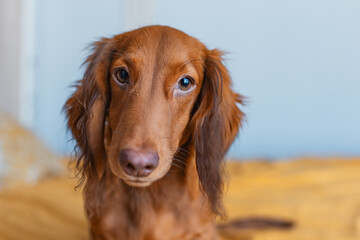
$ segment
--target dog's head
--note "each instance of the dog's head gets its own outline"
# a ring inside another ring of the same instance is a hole
[[[158,26],[149,26],[109,38],[105,38],[93,44],[93,52],[85,62],[87,67],[83,78],[78,84],[75,92],[65,105],[69,126],[82,152],[82,162],[79,167],[85,177],[101,177],[107,164],[110,166],[111,172],[130,186],[145,187],[164,176],[172,166],[176,153],[184,145],[193,146],[196,154],[196,166],[201,187],[208,196],[214,211],[221,192],[221,161],[238,132],[243,115],[236,103],[242,103],[242,97],[231,90],[231,82],[228,72],[222,63],[222,53],[217,50],[209,50],[198,40],[170,27]]]

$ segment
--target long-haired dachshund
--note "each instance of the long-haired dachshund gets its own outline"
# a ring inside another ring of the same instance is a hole
[[[223,214],[221,199],[223,190],[222,171],[224,156],[237,134],[244,115],[237,105],[242,103],[242,97],[231,89],[231,80],[228,72],[222,62],[222,52],[218,50],[209,50],[198,40],[178,30],[163,26],[149,26],[108,38],[104,38],[93,44],[93,53],[86,59],[86,69],[83,79],[77,83],[76,90],[66,103],[65,108],[69,126],[81,152],[77,164],[83,185],[86,212],[90,221],[92,239],[158,240],[165,239],[173,240],[216,239],[217,235],[214,220],[216,216]]]

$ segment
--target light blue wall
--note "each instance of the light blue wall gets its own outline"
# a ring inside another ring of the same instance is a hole
[[[280,158],[298,155],[360,155],[360,0],[304,0],[300,1],[280,0],[242,0],[234,1],[184,0],[180,1],[156,0],[154,20],[148,23],[169,25],[180,29],[198,38],[212,48],[217,47],[228,52],[227,63],[233,77],[235,88],[249,98],[248,105],[245,109],[248,117],[240,136],[230,151],[230,156]],[[54,148],[62,151],[66,149],[63,120],[60,110],[70,91],[65,89],[72,81],[81,77],[80,65],[84,58],[83,49],[88,42],[99,36],[108,36],[122,31],[121,16],[127,9],[121,9],[121,1],[110,0],[102,1],[89,0],[73,1],[58,1],[38,0],[37,15],[37,31],[36,48],[38,52],[36,70],[36,132]]]
[[[36,4],[35,9],[35,50],[36,54],[35,59],[35,112],[34,127],[36,132],[50,147],[59,152],[65,152],[72,148],[72,144],[67,142],[71,138],[70,134],[66,134],[65,120],[61,110],[67,98],[73,90],[70,86],[77,80],[81,79],[82,75],[81,65],[88,53],[85,48],[93,41],[97,40],[103,36],[111,36],[122,31],[121,18],[121,2],[116,0],[108,0],[104,1],[92,0],[35,0]]]
[[[300,1],[278,0],[232,0],[215,1],[201,0],[188,0],[176,1],[158,0],[158,8],[157,23],[170,25],[181,29],[199,38],[211,48],[216,47],[227,51],[227,64],[232,74],[236,89],[241,93],[249,97],[249,103],[246,109],[248,120],[243,129],[238,140],[231,149],[230,155],[252,157],[287,157],[297,155],[321,155],[342,154],[349,155],[360,154],[360,0],[304,0]]]

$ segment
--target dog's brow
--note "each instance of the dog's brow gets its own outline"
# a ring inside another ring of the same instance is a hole
[[[182,63],[181,64],[180,66],[181,68],[187,66],[185,65],[192,64],[194,62],[200,61],[201,63],[202,59],[191,59],[189,60],[188,60]]]
[[[128,55],[126,52],[118,49],[115,49],[113,52],[114,55],[117,55],[122,57],[123,58],[124,58],[125,63],[129,65],[134,65],[133,61]]]

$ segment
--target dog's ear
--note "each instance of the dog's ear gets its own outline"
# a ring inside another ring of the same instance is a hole
[[[109,39],[104,38],[97,42],[92,45],[92,53],[83,64],[87,66],[83,78],[75,85],[76,89],[72,96],[66,102],[64,108],[67,118],[67,123],[77,143],[77,146],[81,151],[77,161],[77,166],[83,181],[85,176],[89,177],[93,175],[100,178],[103,174],[106,160],[106,154],[104,144],[104,129],[106,113],[109,100],[109,68],[112,56],[112,52]]]
[[[192,118],[190,123],[194,131],[194,140],[196,155],[196,165],[201,188],[208,197],[212,211],[216,214],[222,214],[223,212],[221,201],[223,188],[222,171],[223,159],[226,153],[236,136],[241,125],[241,121],[244,116],[243,112],[238,108],[237,104],[243,104],[243,97],[233,92],[231,88],[231,80],[228,72],[222,62],[222,51],[214,50],[208,50],[205,61],[204,73],[204,77],[201,90],[197,101],[194,107]]]

